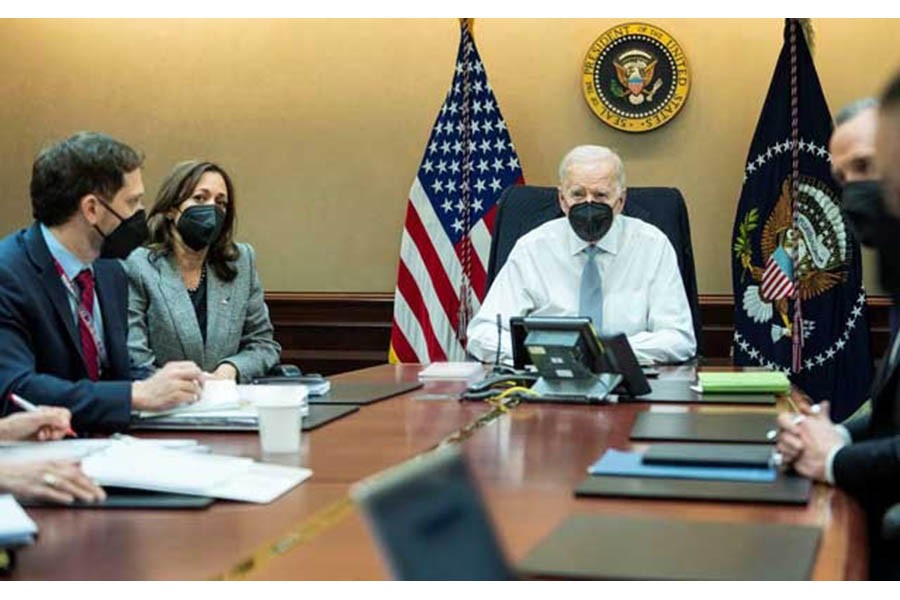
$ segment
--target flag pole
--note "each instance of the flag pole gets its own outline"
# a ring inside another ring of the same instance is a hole
[[[791,114],[792,167],[791,180],[792,228],[798,232],[799,202],[799,178],[800,174],[799,161],[800,150],[799,129],[799,114],[797,64],[797,19],[789,19],[790,27],[790,92]],[[794,313],[792,333],[792,372],[796,373],[800,371],[802,367],[803,327],[802,314],[802,305],[799,285],[794,285]],[[794,243],[791,248],[794,280],[798,279],[799,270],[798,265],[799,244]]]
[[[407,198],[407,210],[401,240],[391,337],[392,358],[404,362],[458,361],[466,358],[466,332],[486,294],[490,263],[490,246],[499,199],[506,188],[524,181],[516,152],[471,32],[472,19],[449,20],[459,26],[458,48],[449,89],[441,105]]]
[[[471,117],[471,76],[472,68],[471,59],[474,18],[460,18],[461,35],[470,40],[464,40],[463,53],[461,124],[462,161],[461,168],[461,200],[463,207],[463,242],[461,259],[463,271],[460,284],[457,326],[457,336],[462,346],[466,348],[468,324],[472,315],[471,292],[471,254],[472,250],[471,235],[472,222],[471,207],[472,136]]]

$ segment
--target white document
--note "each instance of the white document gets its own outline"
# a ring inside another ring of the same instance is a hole
[[[181,452],[177,450],[149,447],[126,443],[114,443],[104,450],[86,457],[82,462],[83,471],[102,485],[133,488],[176,493],[206,495],[206,491],[250,467],[253,459],[208,454],[210,455]]]
[[[166,448],[174,448],[191,451],[205,451],[207,447],[198,445],[197,440],[193,439],[143,439],[118,435],[112,438],[92,439],[69,439],[54,441],[37,442],[29,441],[7,442],[0,442],[0,463],[13,462],[28,462],[52,460],[80,460],[89,455],[104,450],[116,439],[126,439],[135,444]]]
[[[235,386],[226,387],[212,384],[225,383],[229,382],[207,382],[204,386],[200,399],[196,403],[184,404],[168,411],[139,411],[138,415],[142,418],[179,414],[188,414],[205,413],[218,411],[239,409],[242,405]]]
[[[311,476],[312,470],[258,463],[249,458],[210,454],[203,454],[117,441],[104,450],[87,456],[82,462],[82,468],[86,474],[103,485],[176,493],[208,496],[225,499],[262,503],[269,503]]]
[[[25,512],[11,494],[0,495],[0,547],[10,547],[29,544],[33,542],[33,537],[38,531],[37,525]]]
[[[309,478],[312,474],[311,469],[290,467],[279,465],[259,463],[254,463],[250,468],[220,484],[214,487],[208,495],[218,498],[259,503],[269,503],[297,485]]]
[[[435,362],[419,372],[418,376],[421,381],[460,380],[466,381],[481,378],[484,374],[484,366],[479,362]]]
[[[268,402],[274,400],[292,403],[299,402],[302,408],[300,413],[304,416],[309,414],[308,407],[309,387],[301,384],[256,384],[254,385],[237,385],[237,391],[242,407],[249,407],[255,417],[256,413],[255,408],[259,402]]]
[[[307,386],[309,396],[322,396],[328,394],[331,388],[331,381],[326,379],[319,382],[307,382],[303,384]]]

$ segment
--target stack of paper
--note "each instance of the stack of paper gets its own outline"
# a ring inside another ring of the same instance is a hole
[[[3,443],[0,462],[14,462],[48,460],[80,460],[83,471],[101,485],[218,498],[267,504],[313,475],[309,469],[259,463],[249,458],[210,454],[207,447],[198,445],[196,440],[184,439],[151,440],[134,438],[130,436],[118,436],[113,438],[65,440],[46,442],[25,442]],[[2,534],[6,509],[0,504],[0,534]]]
[[[304,375],[296,378],[297,383],[307,387],[309,396],[322,396],[328,394],[331,388],[331,381],[320,376],[308,375]],[[287,384],[291,382],[283,382]],[[241,386],[239,386],[239,392]]]
[[[195,426],[199,429],[208,428],[230,429],[228,428],[253,429],[258,426],[256,403],[273,395],[298,397],[302,401],[301,416],[309,415],[309,405],[307,399],[309,391],[306,385],[290,384],[255,384],[253,385],[237,385],[237,400],[230,394],[221,394],[217,391],[205,393],[203,399],[194,404],[184,405],[170,411],[158,412],[142,411],[136,414],[137,420],[133,425],[140,426],[146,425],[163,427],[188,428]]]
[[[135,418],[131,424],[132,429],[190,430],[243,431],[253,431],[258,429],[258,418],[256,408],[252,406],[249,406],[230,410],[212,411],[197,413],[187,411],[171,414],[152,414]],[[298,422],[298,427],[302,426]]]
[[[0,495],[0,548],[12,548],[33,543],[34,537],[38,530],[37,525],[28,516],[11,494]]]
[[[116,441],[103,450],[89,455],[82,462],[82,468],[86,474],[102,485],[175,493],[207,496],[225,499],[261,503],[270,502],[310,477],[313,472],[308,469],[258,463],[249,458],[187,452],[150,445]]]
[[[749,371],[745,372],[698,372],[698,391],[705,393],[769,393],[778,394],[787,393],[790,388],[790,381],[784,373],[779,371]]]
[[[481,378],[484,374],[484,366],[478,362],[434,362],[418,373],[418,377],[420,381],[442,381],[446,380],[457,381],[469,381]]]
[[[303,385],[307,387],[309,396],[322,396],[328,394],[331,388],[331,381],[318,374],[308,374],[296,376],[264,376],[252,379],[252,385]]]

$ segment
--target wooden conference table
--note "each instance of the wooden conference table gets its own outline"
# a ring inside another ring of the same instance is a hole
[[[390,576],[364,521],[346,498],[349,487],[356,481],[419,454],[491,409],[484,403],[455,401],[461,386],[443,382],[361,408],[358,412],[304,435],[300,455],[265,460],[310,467],[314,477],[267,506],[219,501],[206,510],[28,509],[41,530],[36,544],[19,552],[13,579],[204,579],[225,577],[302,580],[382,579]],[[586,467],[610,447],[629,449],[629,432],[637,413],[649,405],[639,403],[598,406],[523,404],[476,431],[463,445],[510,561],[517,562],[571,513],[615,514],[732,522],[787,523],[819,526],[823,528],[813,579],[858,579],[866,576],[866,545],[863,513],[848,496],[827,486],[817,485],[807,506],[756,505],[687,501],[575,498],[572,490],[586,477]],[[216,452],[261,458],[257,433],[154,433],[152,437],[196,437]],[[342,381],[415,381],[419,367],[386,365],[335,376]],[[661,377],[684,377],[684,370],[663,372]],[[708,410],[771,410],[731,406]]]

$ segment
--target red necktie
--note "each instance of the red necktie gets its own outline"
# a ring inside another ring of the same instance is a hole
[[[93,333],[82,319],[78,319],[79,331],[82,350],[88,373],[90,379],[95,381],[99,379],[99,364],[98,351]],[[81,290],[81,303],[89,315],[94,316],[94,278],[92,272],[88,269],[84,269],[76,276],[75,281]]]

